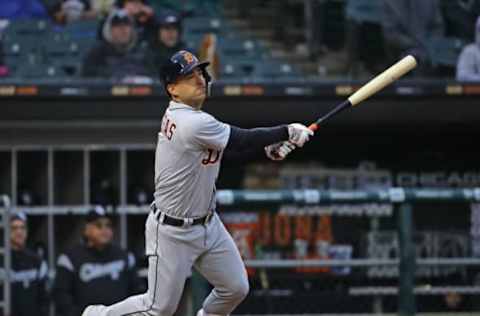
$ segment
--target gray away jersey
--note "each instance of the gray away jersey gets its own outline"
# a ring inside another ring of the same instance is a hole
[[[158,209],[172,216],[179,217],[201,217],[206,215],[209,210],[215,209],[215,184],[219,171],[221,158],[228,141],[230,133],[230,126],[216,120],[213,116],[184,104],[171,101],[163,117],[156,150],[155,163],[155,203]]]

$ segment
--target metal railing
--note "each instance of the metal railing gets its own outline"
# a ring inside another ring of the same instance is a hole
[[[398,315],[414,315],[416,311],[415,294],[419,293],[415,286],[415,271],[417,265],[460,265],[464,266],[473,265],[480,265],[480,259],[470,258],[434,258],[416,259],[413,238],[412,203],[423,202],[480,202],[480,188],[438,189],[417,189],[389,188],[366,191],[309,190],[284,190],[274,191],[270,190],[254,191],[224,190],[218,192],[217,199],[219,204],[228,205],[249,204],[282,204],[287,203],[312,205],[346,203],[392,203],[397,211],[397,228],[400,244],[399,259],[360,259],[338,260],[246,260],[246,267],[265,268],[318,267],[327,267],[344,266],[357,267],[380,266],[399,266],[399,286],[394,292],[398,297]]]
[[[417,189],[389,188],[364,191],[313,190],[218,190],[217,195],[218,204],[224,206],[257,205],[270,205],[274,206],[287,204],[306,205],[350,204],[363,203],[384,203],[392,204],[398,216],[397,226],[400,243],[400,250],[398,259],[359,259],[337,260],[245,260],[247,267],[258,268],[324,267],[346,266],[355,267],[384,266],[399,266],[400,282],[397,290],[399,301],[399,315],[413,315],[415,311],[415,293],[419,293],[414,286],[415,266],[432,265],[454,265],[463,266],[480,265],[480,259],[472,258],[426,258],[416,259],[413,241],[412,203],[427,202],[480,202],[480,188],[438,189]],[[149,207],[121,205],[115,209],[119,215],[146,213]],[[41,213],[48,212],[55,213],[55,208],[60,214],[72,212],[72,207],[63,206],[45,208]],[[79,206],[74,213],[84,214],[89,207]]]

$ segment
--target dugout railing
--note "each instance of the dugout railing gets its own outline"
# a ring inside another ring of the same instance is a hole
[[[254,268],[267,268],[271,269],[293,267],[332,267],[339,266],[360,267],[390,265],[397,265],[400,273],[398,287],[377,287],[353,288],[349,290],[349,295],[372,295],[376,297],[375,313],[382,313],[381,298],[385,295],[398,295],[398,315],[414,315],[416,312],[415,295],[433,295],[444,294],[452,291],[468,294],[480,294],[480,287],[472,287],[452,288],[439,287],[419,288],[415,287],[415,271],[417,266],[428,265],[461,266],[475,266],[480,265],[480,258],[430,258],[416,259],[413,239],[414,225],[412,219],[412,204],[420,202],[480,202],[480,188],[450,189],[416,189],[390,188],[370,191],[304,190],[278,191],[244,191],[226,190],[218,192],[218,203],[226,205],[250,204],[254,203],[289,204],[311,204],[362,203],[370,202],[393,203],[397,216],[397,228],[400,244],[399,259],[360,259],[338,260],[245,260],[246,266]]]
[[[365,203],[384,203],[393,205],[394,212],[397,216],[396,225],[400,243],[400,254],[398,258],[386,259],[311,260],[245,260],[246,266],[269,269],[292,267],[348,266],[353,267],[384,266],[398,266],[400,274],[398,288],[365,288],[351,289],[350,295],[373,295],[377,297],[398,295],[398,314],[403,315],[414,315],[416,310],[415,295],[422,295],[415,286],[415,270],[417,266],[428,265],[451,265],[455,266],[470,265],[480,265],[480,259],[470,258],[428,258],[416,259],[413,239],[412,204],[426,202],[440,203],[445,202],[473,203],[480,202],[480,188],[436,189],[413,189],[391,188],[365,191],[310,190],[218,190],[217,195],[218,204],[228,213],[228,208],[235,206],[257,205],[268,206],[275,206],[287,204],[302,205],[306,206]],[[67,206],[53,205],[42,207],[13,207],[14,211],[21,210],[34,215],[42,214],[47,216],[48,250],[50,262],[54,262],[54,248],[55,240],[58,236],[55,230],[55,215],[67,214],[82,215],[90,209],[90,205]],[[126,218],[131,215],[146,214],[149,210],[148,206],[139,206],[122,204],[109,210],[118,214],[120,219],[118,227],[122,242],[128,239],[129,226],[135,225]],[[203,297],[205,290],[203,281],[192,277],[192,297],[199,298],[191,304],[197,305]],[[442,289],[432,288],[431,293],[440,293]],[[195,306],[188,310],[196,310]],[[469,287],[466,291],[473,291]],[[198,290],[203,294],[198,295]]]

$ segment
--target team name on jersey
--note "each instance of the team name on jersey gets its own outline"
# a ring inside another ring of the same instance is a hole
[[[103,264],[95,263],[85,263],[80,266],[79,273],[79,279],[86,283],[98,278],[101,278],[106,276],[110,276],[113,281],[119,279],[120,275],[125,269],[125,260],[117,260],[107,263]]]
[[[23,283],[23,287],[25,288],[29,288],[32,283],[36,281],[40,278],[40,271],[37,269],[30,269],[26,270],[22,270],[18,271],[11,270],[9,274],[10,282],[13,283]],[[0,269],[0,279],[4,279],[4,269]]]

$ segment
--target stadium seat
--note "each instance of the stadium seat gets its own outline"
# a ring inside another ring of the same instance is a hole
[[[57,75],[65,77],[79,77],[81,72],[82,60],[78,56],[74,56],[70,55],[71,56],[64,56],[60,58],[50,59],[49,58],[48,63],[54,66],[57,70]]]
[[[466,43],[460,39],[452,37],[442,37],[438,38],[433,38],[426,43],[427,49],[433,66],[441,66],[456,67],[458,57],[462,49]]]
[[[223,22],[220,18],[200,17],[192,17],[190,18],[186,18],[183,23],[184,32],[187,34],[193,33],[193,34],[216,33],[221,32],[225,26]]]
[[[55,33],[54,36],[48,37],[42,45],[45,53],[49,57],[67,57],[71,55],[79,55],[80,49],[79,45],[77,42],[70,40],[70,38],[60,33]]]
[[[46,34],[50,29],[50,22],[47,20],[15,20],[10,22],[5,30],[5,36],[11,35],[20,36],[29,35],[33,35]]]
[[[271,62],[256,63],[255,71],[258,76],[266,78],[270,78],[274,79],[282,77],[295,77],[296,73],[291,65],[287,63],[283,63],[276,61]]]
[[[250,62],[246,61],[248,62],[232,62],[222,63],[222,67],[220,73],[221,78],[238,78],[249,77],[253,75],[255,70],[255,64],[254,62]]]
[[[234,57],[253,57],[260,58],[263,52],[259,44],[255,41],[251,39],[229,38],[223,37],[219,37],[218,44],[219,49],[222,55]]]
[[[43,64],[37,65],[30,65],[20,65],[14,74],[14,76],[24,78],[46,78],[51,77],[49,78],[57,77],[61,73],[59,69],[53,65],[47,65]]]
[[[68,35],[70,39],[74,40],[87,39],[95,40],[97,38],[98,24],[98,20],[86,20],[82,21],[77,21],[66,25],[62,28],[58,30],[61,31]]]
[[[377,24],[381,23],[381,9],[379,0],[348,0],[345,11],[347,19],[353,20],[358,23],[363,23],[367,22]]]
[[[221,74],[221,78],[230,78],[228,79],[237,78],[274,79],[285,77],[291,78],[297,76],[296,72],[290,64],[273,61],[259,60],[255,61],[251,60],[234,60],[234,61],[222,64]]]

